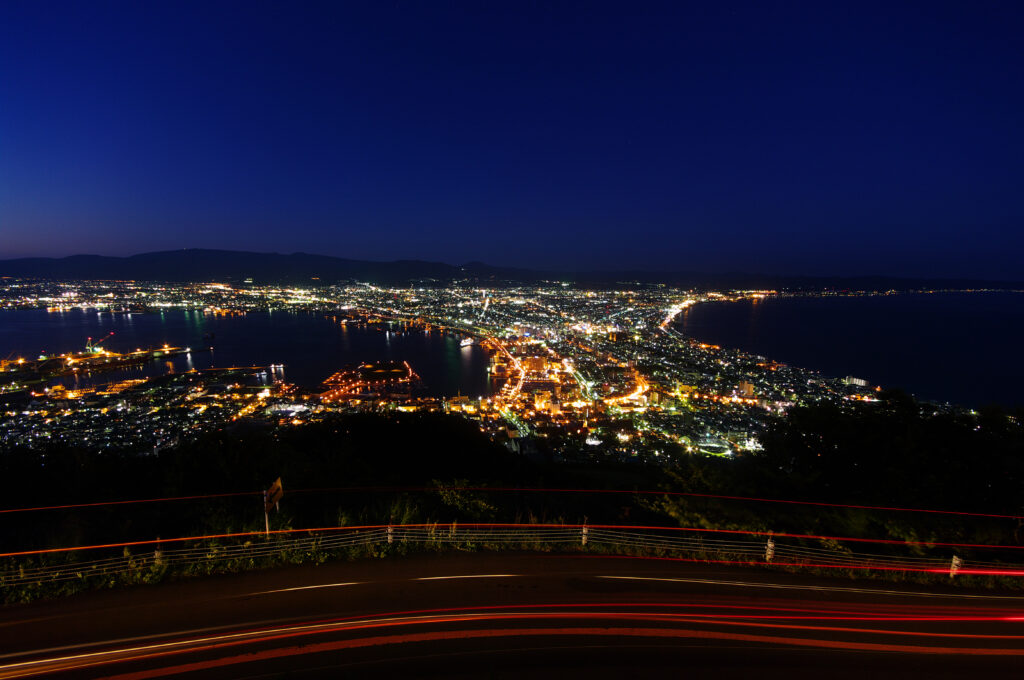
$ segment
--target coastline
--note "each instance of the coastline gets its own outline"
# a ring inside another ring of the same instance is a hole
[[[974,409],[994,402],[1008,409],[1021,406],[1024,399],[1013,400],[1014,389],[995,389],[987,399],[980,389],[960,389],[979,377],[979,367],[988,366],[980,382],[991,385],[1002,377],[1008,382],[1024,379],[1024,367],[1007,374],[1011,361],[994,366],[1000,356],[1011,356],[1014,346],[1012,329],[1024,334],[1024,291],[983,290],[852,292],[747,292],[730,296],[698,299],[681,310],[670,325],[684,337],[785,363],[836,378],[851,376],[866,379],[870,384],[905,390],[923,401]],[[971,324],[950,324],[946,333],[930,333],[936,322],[920,312],[924,306],[939,314],[970,314]],[[976,340],[989,339],[985,352],[974,346],[962,348],[960,357],[950,355],[952,345],[973,335]],[[875,362],[865,361],[869,353],[862,347],[866,329],[876,331],[873,342],[883,360]],[[794,312],[783,310],[778,304],[813,311],[817,317],[800,326]],[[928,305],[904,305],[904,321],[894,320],[892,308],[909,299],[930,301]],[[1013,302],[1010,314],[987,313],[995,298]],[[937,389],[938,381],[919,378],[940,369],[954,389]],[[867,301],[885,301],[868,319],[859,308]],[[823,327],[827,330],[820,342],[808,345],[806,335]],[[924,323],[914,332],[907,332],[907,319]],[[997,332],[1002,321],[1012,327],[1008,332]],[[898,326],[896,334],[885,338],[884,331]],[[835,332],[842,321],[850,333]],[[907,352],[908,344],[919,346],[918,352]],[[833,305],[853,302],[840,309]]]

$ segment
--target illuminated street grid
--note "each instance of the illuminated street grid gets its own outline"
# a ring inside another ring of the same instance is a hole
[[[8,398],[0,410],[1,444],[43,447],[58,441],[95,448],[150,452],[177,443],[184,437],[254,419],[286,428],[352,411],[445,411],[475,420],[486,434],[514,450],[558,460],[663,462],[685,454],[732,456],[756,449],[766,425],[795,405],[829,403],[842,406],[873,399],[877,389],[853,378],[837,379],[732,349],[701,343],[681,335],[671,323],[693,305],[706,301],[756,299],[781,294],[774,291],[696,292],[661,286],[623,286],[617,290],[585,290],[562,283],[481,288],[478,284],[390,288],[367,285],[288,287],[241,284],[183,284],[132,282],[48,282],[5,280],[0,288],[0,309],[44,308],[54,311],[82,308],[110,312],[146,313],[169,309],[201,310],[210,315],[286,309],[323,313],[339,324],[358,324],[388,332],[458,333],[466,344],[477,343],[489,353],[490,397],[429,398],[418,396],[407,381],[362,379],[311,386],[287,385],[275,375],[275,368],[194,372],[70,391],[20,383],[14,377],[22,357],[0,357],[0,388]]]

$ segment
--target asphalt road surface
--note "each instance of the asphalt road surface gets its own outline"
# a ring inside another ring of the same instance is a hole
[[[537,554],[465,553],[287,568],[80,595],[69,599],[0,608],[0,678],[53,674],[75,678],[146,678],[184,675],[201,678],[325,677],[620,678],[680,676],[726,678],[947,678],[999,673],[1008,678],[1024,675],[1024,595],[895,585],[880,581],[812,578],[763,569],[741,569],[646,559]]]

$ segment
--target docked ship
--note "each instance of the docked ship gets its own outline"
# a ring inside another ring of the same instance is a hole
[[[34,382],[77,373],[98,372],[118,369],[130,366],[143,364],[156,360],[191,353],[191,347],[174,347],[166,345],[157,348],[139,349],[125,353],[111,352],[102,347],[102,343],[114,334],[112,333],[98,341],[88,338],[84,352],[67,353],[56,355],[41,355],[35,360],[20,359],[3,361],[0,367],[0,382]]]

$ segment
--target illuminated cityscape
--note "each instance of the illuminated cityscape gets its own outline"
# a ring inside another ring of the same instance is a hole
[[[217,0],[161,2],[0,1],[0,678],[364,678],[542,680],[702,677],[724,680],[1018,677],[1024,652],[1024,150],[1024,2],[489,0]]]
[[[486,351],[489,391],[480,396],[425,397],[413,365],[340,367],[317,384],[290,384],[285,378],[285,361],[267,366],[189,370],[152,377],[103,382],[103,373],[127,364],[166,362],[178,356],[211,351],[202,347],[155,347],[118,355],[90,337],[84,353],[70,348],[55,357],[9,357],[0,362],[1,390],[7,402],[0,428],[4,444],[37,447],[60,441],[76,441],[94,448],[146,452],[243,419],[291,427],[347,412],[427,411],[459,414],[478,423],[481,430],[513,450],[556,460],[668,463],[687,453],[729,457],[759,450],[762,430],[791,407],[821,404],[843,405],[876,401],[877,387],[855,377],[837,378],[682,336],[673,323],[700,302],[758,300],[781,295],[776,291],[687,291],[659,285],[594,291],[560,283],[482,288],[456,283],[446,286],[388,288],[367,284],[307,287],[129,282],[50,282],[11,280],[3,288],[0,302],[6,309],[45,309],[52,315],[75,309],[114,315],[152,314],[176,309],[220,317],[273,311],[323,316],[335,324],[387,334],[454,334],[465,352],[475,345]],[[78,373],[94,377],[89,385],[70,389],[50,378]]]

